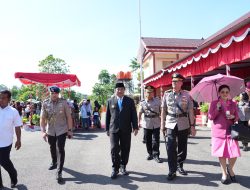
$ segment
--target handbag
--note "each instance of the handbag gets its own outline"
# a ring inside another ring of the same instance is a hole
[[[242,123],[236,123],[234,124],[230,127],[231,131],[231,138],[235,140],[242,141],[250,141],[250,127],[247,126]]]

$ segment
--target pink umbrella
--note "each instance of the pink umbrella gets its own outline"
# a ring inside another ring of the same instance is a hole
[[[190,94],[195,101],[200,102],[211,102],[218,99],[218,87],[224,84],[229,86],[230,88],[230,94],[231,98],[232,98],[238,95],[245,90],[244,80],[240,78],[233,76],[229,76],[220,74],[216,74],[218,75],[215,75],[203,78],[190,92]]]

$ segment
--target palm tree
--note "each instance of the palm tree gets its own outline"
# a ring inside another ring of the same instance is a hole
[[[140,64],[138,63],[136,58],[135,57],[129,61],[131,61],[131,64],[129,66],[132,70],[132,72],[136,72],[140,67]]]

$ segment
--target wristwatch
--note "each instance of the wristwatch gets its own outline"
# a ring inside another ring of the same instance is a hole
[[[72,132],[72,129],[68,129],[68,131]]]

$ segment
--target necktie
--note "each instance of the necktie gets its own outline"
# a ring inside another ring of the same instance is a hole
[[[119,97],[118,102],[119,109],[121,112],[122,106],[122,99],[120,98]]]

